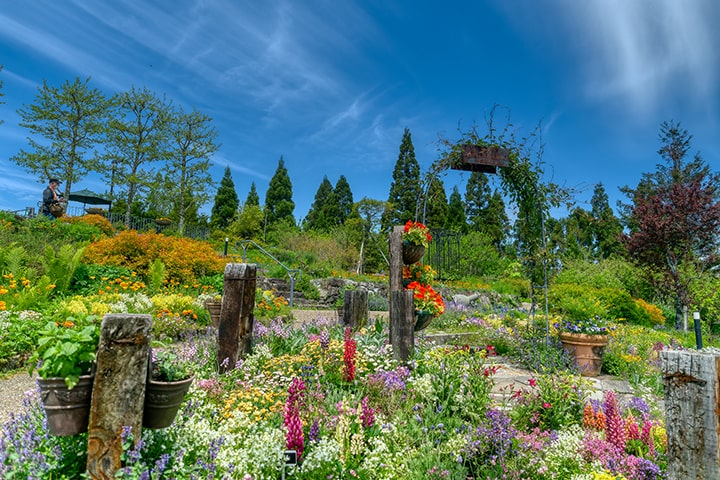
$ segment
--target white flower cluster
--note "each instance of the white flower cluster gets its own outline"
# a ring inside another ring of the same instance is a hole
[[[415,393],[417,397],[425,399],[429,403],[435,402],[437,399],[435,388],[436,378],[431,374],[427,373],[420,376],[411,376],[408,380],[409,385]]]
[[[556,472],[560,478],[569,478],[573,475],[584,471],[584,460],[582,456],[582,443],[584,432],[582,428],[578,425],[573,425],[560,431],[557,440],[550,445],[547,449],[544,461],[549,471]]]

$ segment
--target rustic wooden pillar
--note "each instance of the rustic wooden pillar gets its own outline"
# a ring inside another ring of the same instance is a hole
[[[688,350],[676,351],[661,351],[661,366],[665,391],[666,427],[668,442],[668,466],[667,471],[669,480],[720,479],[720,444],[718,440],[720,405],[720,384],[718,375],[720,371],[720,355]]]
[[[398,360],[404,363],[412,356],[414,348],[414,303],[412,290],[404,290],[390,292],[391,299],[390,316],[390,327],[393,334],[391,340],[393,349],[394,357]]]
[[[255,302],[256,280],[256,264],[231,263],[226,265],[224,276],[224,290],[218,332],[218,355],[217,360],[221,373],[234,368],[238,358],[250,353],[254,321],[253,311]]]
[[[389,334],[390,343],[393,344],[393,337],[394,335],[392,314],[393,310],[393,299],[392,292],[404,290],[403,286],[402,271],[403,266],[402,253],[402,236],[404,227],[400,226],[395,226],[389,236],[389,296],[389,309],[390,313]]]
[[[359,289],[355,290],[346,290],[344,293],[343,316],[343,322],[345,326],[350,326],[353,331],[356,331],[362,328],[365,324],[368,317],[368,292],[364,289]]]
[[[87,469],[92,479],[113,479],[117,470],[121,468],[122,438],[123,427],[131,426],[135,444],[140,441],[149,351],[149,337],[151,329],[151,316],[146,314],[108,314],[103,318],[96,362],[96,372],[94,380],[89,424]]]

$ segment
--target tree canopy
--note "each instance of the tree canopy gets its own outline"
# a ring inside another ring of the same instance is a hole
[[[405,127],[399,150],[399,155],[394,167],[387,206],[382,219],[383,230],[387,230],[394,225],[400,225],[412,219],[416,219],[417,203],[421,193],[420,180],[420,167],[415,157],[410,130]]]
[[[49,86],[45,80],[39,88],[34,102],[17,110],[21,119],[20,126],[29,130],[32,136],[28,137],[30,150],[22,150],[10,159],[36,176],[41,183],[45,183],[51,178],[60,178],[64,185],[65,197],[69,197],[73,184],[85,177],[89,172],[98,168],[99,164],[95,155],[89,156],[90,152],[103,138],[108,117],[109,101],[98,89],[90,88],[88,84],[89,79],[82,81],[77,77],[71,84],[68,80],[60,88]]]

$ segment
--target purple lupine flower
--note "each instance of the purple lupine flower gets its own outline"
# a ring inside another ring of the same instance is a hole
[[[645,400],[639,397],[632,397],[627,405],[626,411],[629,409],[634,410],[640,413],[645,417],[650,414],[650,409],[649,405],[645,401]]]
[[[322,350],[326,351],[329,349],[330,341],[330,335],[328,330],[323,330],[320,334],[320,345],[322,349]]]
[[[308,440],[312,442],[315,442],[319,440],[320,433],[319,420],[315,419],[312,424],[309,430],[308,435]]]

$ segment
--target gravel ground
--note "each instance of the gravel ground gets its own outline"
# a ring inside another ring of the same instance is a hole
[[[0,425],[4,425],[9,420],[11,412],[20,413],[22,410],[22,402],[26,392],[36,390],[36,377],[30,377],[27,372],[19,372],[7,377],[0,379]]]

